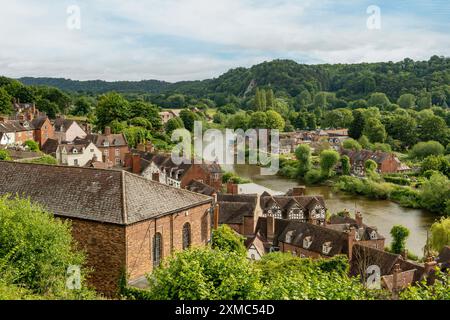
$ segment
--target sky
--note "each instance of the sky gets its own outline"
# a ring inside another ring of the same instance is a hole
[[[217,77],[231,68],[244,67],[275,59],[291,59],[305,64],[399,61],[407,57],[417,60],[427,60],[431,55],[450,56],[450,0],[341,0],[337,1],[321,0],[144,0],[1,0],[0,13],[0,75],[17,78],[25,76],[42,77],[60,77],[81,80],[101,79],[110,81],[155,79],[168,81],[195,80]]]

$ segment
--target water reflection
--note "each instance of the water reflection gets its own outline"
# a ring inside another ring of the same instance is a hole
[[[437,217],[431,213],[424,210],[404,208],[395,203],[388,201],[371,200],[361,197],[333,192],[331,188],[326,186],[320,186],[318,187],[307,187],[307,194],[317,194],[323,196],[331,213],[338,212],[348,208],[352,213],[356,209],[363,213],[365,223],[369,225],[378,227],[379,232],[387,238],[386,245],[392,241],[389,233],[393,225],[402,225],[408,228],[412,232],[407,241],[407,248],[416,255],[423,256],[423,247],[426,243],[427,231]],[[263,190],[260,186],[270,189],[276,192],[284,193],[291,188],[300,184],[295,181],[277,176],[261,176],[259,173],[260,167],[249,165],[237,165],[223,168],[228,171],[233,171],[243,178],[250,179],[255,183],[241,186],[242,191],[250,193],[259,193]]]

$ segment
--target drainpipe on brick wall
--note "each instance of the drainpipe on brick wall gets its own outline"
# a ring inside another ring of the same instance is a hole
[[[173,224],[174,226],[173,219],[174,219],[173,214],[170,217],[170,242],[171,250],[171,254],[173,254],[174,250],[174,238],[173,231],[174,231]]]

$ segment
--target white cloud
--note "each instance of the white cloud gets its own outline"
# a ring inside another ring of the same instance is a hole
[[[136,0],[90,1],[39,1],[23,0],[4,3],[0,12],[0,73],[10,76],[40,76],[67,77],[78,79],[135,80],[155,78],[168,81],[200,79],[216,76],[232,67],[245,66],[278,57],[297,57],[304,62],[351,62],[398,60],[405,58],[425,59],[434,54],[450,55],[450,39],[445,33],[432,30],[426,27],[426,21],[403,13],[382,15],[382,29],[371,31],[366,28],[367,15],[365,10],[344,13],[332,11],[330,1],[298,1],[282,0],[272,1],[250,0],[160,0],[140,1]],[[81,31],[71,31],[66,28],[67,6],[79,3],[81,10]],[[351,5],[354,1],[346,0],[345,5]]]

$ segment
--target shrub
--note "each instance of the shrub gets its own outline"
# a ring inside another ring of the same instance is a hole
[[[414,159],[424,159],[429,156],[433,155],[437,156],[439,155],[443,155],[445,150],[444,148],[439,142],[435,141],[429,141],[427,142],[420,142],[413,146],[413,147],[410,152],[410,157]]]
[[[212,248],[221,250],[226,251],[235,252],[244,256],[245,256],[247,251],[244,245],[244,240],[246,239],[238,234],[227,225],[221,225],[217,230],[213,230],[212,237]]]
[[[308,171],[305,176],[305,180],[307,184],[312,185],[318,183],[322,181],[322,175],[320,171],[316,169],[311,169],[313,170]]]
[[[405,251],[406,247],[406,240],[410,233],[410,231],[405,227],[400,225],[396,225],[391,229],[390,233],[393,239],[391,245],[391,251],[396,254],[401,254]]]
[[[26,147],[31,151],[39,151],[39,145],[36,141],[32,140],[28,140],[24,142],[25,147]]]
[[[11,199],[3,196],[0,200],[0,268],[4,277],[6,267],[7,274],[11,275],[9,284],[19,286],[33,294],[43,295],[58,298],[79,298],[92,297],[93,293],[85,288],[83,281],[87,270],[82,269],[82,290],[66,290],[66,269],[72,265],[83,266],[85,259],[83,254],[74,250],[74,243],[71,234],[71,227],[69,222],[55,219],[53,215],[27,200],[17,198]]]

